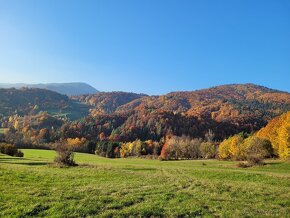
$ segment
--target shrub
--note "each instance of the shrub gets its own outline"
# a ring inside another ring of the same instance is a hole
[[[18,150],[17,150],[16,154],[13,156],[18,157],[24,157],[24,153],[22,151]]]
[[[254,136],[250,136],[252,137],[247,138],[243,144],[243,145],[245,148],[245,155],[246,159],[250,165],[258,165],[262,164],[263,159],[267,157],[269,157],[273,155],[273,150],[271,149],[271,145],[268,140],[262,139]]]
[[[0,152],[7,155],[11,156],[22,157],[24,156],[23,152],[22,152],[15,147],[15,145],[6,143],[0,143]]]
[[[61,166],[75,166],[77,165],[74,160],[74,154],[73,149],[64,142],[65,143],[63,143],[59,142],[61,143],[57,143],[55,147],[56,148],[57,156],[55,159],[55,163]]]
[[[206,159],[210,158],[214,158],[216,155],[216,148],[215,144],[214,144],[210,142],[202,142],[200,146],[200,150],[202,158],[206,158]]]

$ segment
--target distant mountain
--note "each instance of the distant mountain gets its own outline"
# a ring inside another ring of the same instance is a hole
[[[95,89],[95,88],[85,83],[56,83],[36,84],[30,84],[18,83],[14,84],[0,83],[0,88],[16,88],[18,89],[23,87],[45,89],[57,92],[61,94],[67,95],[70,96],[76,95],[93,94],[99,91]]]
[[[70,99],[68,96],[60,94],[56,92],[44,89],[33,88],[22,88],[18,89],[14,88],[6,89],[0,89],[0,118],[13,115],[18,115],[20,116],[37,114],[41,111],[46,111],[53,115],[68,118],[72,120],[87,116],[89,111],[89,107],[87,105],[81,104]]]

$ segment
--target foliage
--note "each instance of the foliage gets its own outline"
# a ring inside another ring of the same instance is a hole
[[[200,147],[202,140],[200,139],[192,139],[189,137],[184,136],[180,137],[174,136],[168,136],[162,148],[161,154],[161,158],[166,160],[173,159],[177,160],[180,159],[196,159],[201,157]]]
[[[231,137],[228,137],[230,138],[224,140],[219,146],[218,151],[219,158],[222,159],[226,160],[229,159],[239,160],[244,158],[244,150],[242,144],[244,139],[243,138],[241,135],[235,135]]]
[[[48,90],[28,89],[18,90],[14,89],[0,90],[0,99],[3,106],[0,110],[0,124],[5,130],[1,140],[15,144],[21,148],[51,148],[52,144],[62,140],[72,144],[74,139],[83,141],[74,146],[78,151],[87,152],[94,152],[94,144],[100,141],[116,141],[124,144],[140,140],[142,144],[142,152],[134,151],[126,151],[125,145],[123,146],[124,156],[135,156],[147,154],[159,155],[161,151],[161,144],[167,145],[163,140],[169,135],[181,137],[185,135],[191,138],[202,138],[207,142],[214,143],[225,139],[240,132],[250,133],[265,125],[268,120],[290,109],[289,94],[251,84],[243,85],[227,85],[191,92],[176,92],[160,96],[147,96],[140,94],[118,92],[106,93],[101,92],[94,95],[75,96],[71,99]],[[269,128],[261,131],[261,137],[271,141],[276,155],[285,158],[289,157],[289,118],[272,122],[284,126],[280,128]],[[184,158],[201,158],[200,150],[193,147],[180,146],[180,150],[173,143],[169,147],[175,155]],[[229,154],[223,154],[220,148],[220,158],[230,159],[234,157],[240,159],[244,158],[242,147],[234,146],[240,142],[238,141],[232,143],[228,150]],[[67,110],[72,110],[80,115],[81,119],[71,120],[65,117]],[[87,116],[80,112],[82,106],[91,106],[91,114]],[[157,143],[156,146],[145,141]],[[190,152],[184,156],[186,149]],[[57,116],[61,112],[65,116]],[[4,107],[6,112],[1,113]],[[200,151],[195,153],[189,150]],[[82,101],[77,103],[73,100]]]
[[[263,159],[274,156],[273,155],[273,150],[270,141],[254,136],[249,136],[249,137],[245,139],[239,134],[231,137],[223,141],[219,146],[219,150],[218,151],[220,160],[221,159],[244,160],[246,160],[252,165],[261,163]]]
[[[217,149],[216,145],[214,143],[210,142],[202,142],[200,146],[201,157],[207,159],[211,158],[215,158],[216,157]]]
[[[268,140],[262,139],[255,136],[250,136],[249,138],[245,139],[245,140],[242,145],[245,149],[245,158],[248,162],[250,165],[254,165],[261,164],[263,159],[264,159],[273,155],[273,150],[271,144]]]
[[[147,96],[143,94],[130,93],[124,92],[97,92],[97,93],[90,95],[88,95],[74,96],[73,99],[83,102],[92,106],[94,106],[94,110],[91,110],[91,114],[94,116],[105,113],[106,114],[115,112],[117,108],[136,99],[138,99]]]
[[[57,156],[54,161],[55,163],[61,166],[75,166],[77,165],[74,160],[74,156],[73,147],[69,146],[66,142],[60,142],[55,145],[56,153],[57,151]]]
[[[120,149],[120,153],[121,157],[135,156],[139,156],[142,155],[142,152],[145,153],[144,143],[143,143],[139,140],[135,140],[137,141],[126,143],[122,143]]]
[[[22,151],[18,150],[15,146],[16,145],[5,143],[0,143],[0,153],[2,153],[10,156],[23,157],[24,155]]]
[[[120,152],[119,148],[120,144],[117,142],[105,141],[101,141],[96,144],[96,148],[95,153],[98,155],[109,158],[115,158],[120,157]]]
[[[143,142],[139,140],[136,140],[136,141],[125,143],[121,143],[120,152],[121,157],[138,156],[144,155],[148,155],[159,156],[162,148],[161,144],[158,142],[150,140]]]
[[[270,141],[272,145],[274,150],[274,154],[280,157],[285,159],[289,159],[290,157],[290,111],[286,113],[281,115],[282,116],[277,117],[272,120],[263,128],[256,133],[256,136],[267,139]]]

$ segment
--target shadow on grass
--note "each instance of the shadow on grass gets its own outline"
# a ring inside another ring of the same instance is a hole
[[[47,165],[50,163],[46,162],[28,162],[26,163],[11,163],[14,164],[23,165],[32,166],[36,166]]]
[[[154,168],[136,168],[130,167],[128,168],[129,167],[125,168],[125,170],[138,171],[155,171],[158,169]]]
[[[15,158],[11,157],[13,158],[0,158],[0,163],[12,164],[19,165],[36,166],[45,165],[49,164],[48,162],[38,161],[33,161],[29,162],[28,163],[29,159],[23,158]],[[26,162],[18,162],[20,161],[28,161]]]
[[[7,157],[3,158],[1,156],[0,161],[0,162],[4,160],[5,161],[13,161],[18,160],[16,161],[23,160],[29,160],[26,158],[19,157],[21,158],[17,157],[14,157],[13,156],[6,158]]]
[[[265,165],[280,165],[282,163],[280,162],[269,162],[271,163],[267,162],[266,161]]]

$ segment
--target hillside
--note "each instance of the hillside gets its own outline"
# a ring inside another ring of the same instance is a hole
[[[61,94],[71,96],[76,95],[93,94],[97,92],[98,92],[95,88],[85,83],[57,83],[37,84],[26,84],[22,83],[12,84],[8,84],[2,83],[1,85],[0,83],[0,88],[16,88],[18,89],[24,87],[30,88],[34,88],[45,89],[60,93]]]
[[[72,97],[73,99],[78,100],[87,104],[94,107],[94,110],[91,112],[95,114],[102,113],[104,114],[107,113],[109,114],[115,112],[117,108],[128,103],[133,101],[134,100],[139,99],[148,95],[143,94],[140,94],[124,92],[99,92],[92,95],[85,95]]]
[[[114,112],[115,117],[122,116],[123,122],[118,125],[111,125],[112,129],[106,128],[107,135],[111,133],[112,138],[118,139],[131,140],[138,138],[145,139],[159,139],[163,136],[169,134],[181,135],[183,134],[195,137],[203,137],[208,129],[212,129],[216,134],[216,139],[222,139],[231,135],[242,131],[249,132],[255,131],[266,125],[269,120],[278,115],[290,110],[290,93],[283,92],[252,84],[240,84],[238,85],[225,85],[196,91],[186,92],[175,92],[160,96],[144,96],[128,102],[127,104],[116,104],[112,108],[108,102],[113,102],[114,95],[109,93],[98,93],[96,98],[92,96],[86,96],[86,102],[95,107],[92,114],[98,120],[104,120],[104,116],[94,112],[104,108],[110,107],[106,112]],[[123,96],[120,94],[118,100]],[[102,101],[103,97],[107,101]],[[124,115],[127,119],[123,119]]]
[[[215,134],[215,140],[222,140],[232,135],[243,131],[249,133],[258,130],[266,125],[272,118],[290,110],[290,94],[251,84],[243,85],[227,85],[189,92],[176,92],[160,96],[147,96],[143,94],[120,92],[101,92],[91,95],[74,96],[70,98],[51,91],[39,89],[2,89],[0,93],[0,114],[7,117],[13,115],[37,114],[41,111],[47,111],[55,117],[67,117],[75,122],[65,122],[59,131],[62,135],[56,133],[52,140],[63,138],[83,138],[94,141],[104,140],[119,141],[133,141],[137,139],[159,141],[169,134],[178,136],[187,135],[194,138],[203,138],[210,128]],[[35,126],[34,130],[38,131],[41,129]],[[21,127],[18,132],[21,136]],[[15,125],[12,121],[9,125]]]
[[[15,115],[21,116],[31,114],[36,114],[41,111],[47,111],[52,114],[56,116],[66,116],[73,119],[79,118],[88,114],[88,106],[73,101],[69,99],[66,95],[62,95],[58,93],[51,91],[43,89],[36,89],[24,88],[18,89],[13,88],[9,89],[0,89],[0,117]]]
[[[142,109],[149,110],[154,110],[171,111],[175,113],[182,113],[188,116],[195,116],[201,118],[210,118],[219,122],[233,120],[240,120],[254,118],[261,118],[264,122],[290,109],[290,94],[285,92],[270,89],[265,87],[252,84],[246,84],[242,85],[226,85],[190,92],[175,92],[156,97],[149,97],[136,100],[116,109],[119,112],[124,112],[130,110],[138,110]]]

